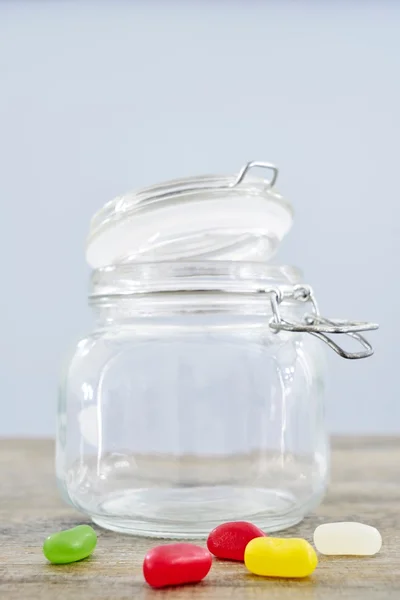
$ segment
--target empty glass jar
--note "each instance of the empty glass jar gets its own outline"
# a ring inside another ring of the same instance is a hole
[[[310,287],[302,283],[301,273],[295,268],[269,265],[269,259],[293,220],[290,206],[273,190],[278,170],[267,163],[248,163],[235,178],[207,177],[176,181],[118,198],[104,207],[93,219],[87,247],[87,260],[93,268],[90,296],[95,322],[92,333],[79,342],[65,372],[60,394],[57,445],[57,475],[64,497],[101,526],[120,532],[165,537],[200,537],[225,520],[249,520],[268,531],[281,530],[300,521],[321,500],[328,480],[329,446],[324,418],[324,350],[321,339],[346,358],[363,358],[373,351],[359,332],[376,327],[372,324],[322,319]],[[347,353],[329,334],[349,335],[363,346],[359,352]],[[256,165],[272,170],[271,180],[248,178],[248,170]]]

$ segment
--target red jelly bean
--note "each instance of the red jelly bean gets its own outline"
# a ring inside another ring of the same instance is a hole
[[[207,549],[188,543],[175,543],[155,547],[148,552],[144,558],[143,569],[144,578],[149,585],[156,588],[199,582],[207,575],[211,567],[212,561],[211,555]]]
[[[218,558],[240,561],[244,561],[244,554],[246,546],[252,539],[265,536],[266,534],[253,524],[245,521],[239,522],[229,522],[219,525],[208,535],[207,546],[210,552]]]

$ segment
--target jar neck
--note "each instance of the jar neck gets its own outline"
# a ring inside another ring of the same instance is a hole
[[[271,306],[268,299],[265,295],[257,294],[244,294],[197,292],[186,292],[188,293],[145,294],[141,296],[129,297],[110,297],[90,302],[98,325],[127,324],[134,324],[144,319],[152,319],[164,321],[174,320],[178,317],[185,317],[193,323],[202,323],[205,319],[212,320],[217,316],[225,322],[238,318],[254,317],[259,316],[266,319],[272,318]]]
[[[204,261],[185,263],[134,263],[122,264],[93,271],[89,301],[94,310],[98,324],[103,325],[118,323],[136,323],[138,319],[149,318],[165,320],[179,316],[190,317],[190,323],[203,322],[206,317],[212,320],[216,314],[220,322],[236,318],[250,318],[256,316],[268,319],[272,316],[271,307],[267,294],[271,289],[278,288],[289,296],[293,286],[300,281],[300,272],[292,267],[282,266],[267,266],[256,263],[221,263],[214,261]],[[284,308],[289,309],[292,302],[283,302]]]
[[[226,261],[200,261],[184,262],[161,262],[145,263],[129,262],[113,265],[98,269],[92,272],[89,297],[90,302],[107,297],[132,297],[149,294],[203,292],[217,292],[247,294],[263,292],[276,287],[289,287],[300,283],[302,274],[297,268],[288,266],[272,266],[259,263]]]

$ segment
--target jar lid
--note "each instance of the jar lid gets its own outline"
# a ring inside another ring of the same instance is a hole
[[[279,169],[269,163],[252,161],[246,164],[237,175],[229,177],[223,176],[205,176],[171,181],[118,197],[108,203],[92,218],[86,250],[86,260],[93,269],[128,261],[149,262],[184,260],[228,260],[266,262],[273,255],[282,239],[290,229],[293,218],[292,207],[274,188]],[[247,177],[248,171],[255,167],[265,168],[272,173],[270,179]]]

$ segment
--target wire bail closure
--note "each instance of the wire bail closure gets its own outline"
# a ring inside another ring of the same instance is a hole
[[[227,187],[235,187],[243,181],[247,174],[249,170],[255,167],[262,168],[266,169],[272,172],[272,177],[268,180],[264,180],[266,187],[273,187],[275,184],[279,173],[278,169],[274,164],[266,162],[254,161],[250,161],[242,167],[234,181]]]
[[[269,324],[272,330],[277,333],[281,331],[308,333],[320,339],[338,354],[342,357],[348,359],[359,359],[371,356],[374,352],[372,346],[360,332],[374,330],[378,329],[379,325],[371,322],[362,322],[334,319],[329,319],[321,316],[312,288],[305,285],[298,285],[293,288],[292,297],[300,302],[311,304],[311,313],[305,313],[302,321],[289,321],[281,317],[280,304],[283,299],[283,295],[280,289],[276,288],[270,291],[270,300],[273,316]],[[361,344],[364,350],[356,352],[349,352],[333,340],[326,334],[337,334],[351,337]]]

